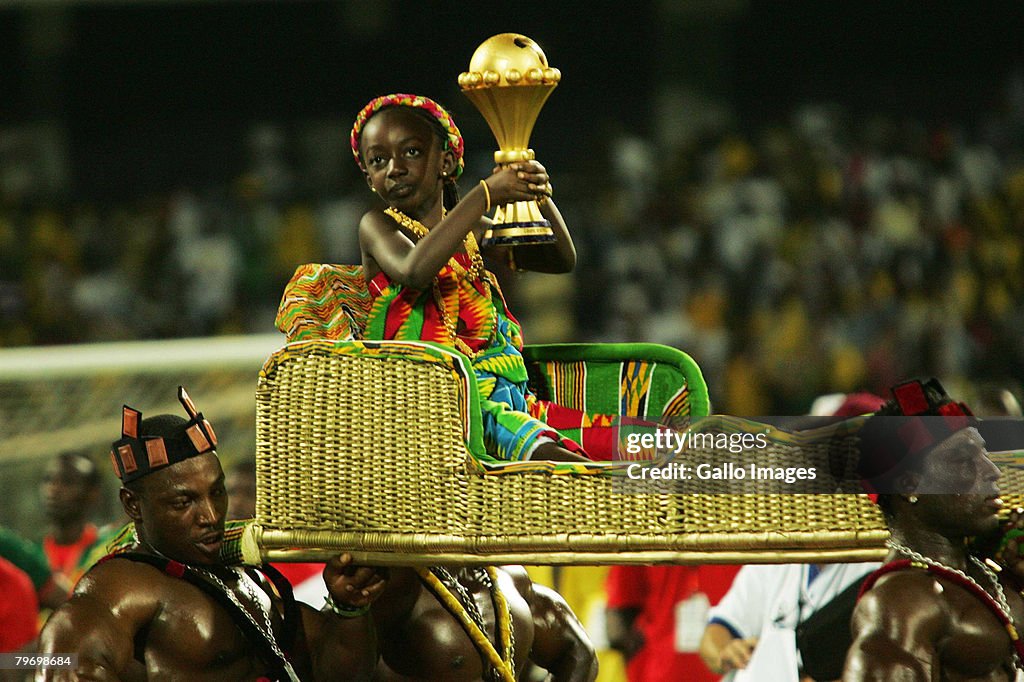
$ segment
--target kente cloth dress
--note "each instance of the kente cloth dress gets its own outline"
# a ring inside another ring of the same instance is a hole
[[[458,251],[441,270],[430,287],[416,289],[394,282],[382,271],[367,284],[372,300],[363,338],[374,340],[417,340],[434,342],[455,347],[470,358],[475,374],[481,399],[484,440],[489,454],[502,461],[520,461],[529,457],[539,437],[544,436],[570,450],[595,460],[618,459],[618,427],[623,420],[619,416],[586,414],[539,399],[527,389],[528,375],[521,351],[523,343],[520,325],[509,310],[494,274],[482,269],[474,270],[469,255]],[[588,451],[575,442],[561,436],[555,429],[560,422],[581,428]]]

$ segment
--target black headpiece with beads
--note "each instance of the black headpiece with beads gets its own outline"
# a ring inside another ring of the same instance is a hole
[[[122,408],[122,437],[112,444],[111,457],[115,473],[123,483],[128,483],[161,469],[198,455],[214,451],[217,444],[216,435],[211,425],[197,409],[183,387],[178,386],[178,398],[189,417],[172,435],[156,436],[140,436],[141,412],[126,405]]]

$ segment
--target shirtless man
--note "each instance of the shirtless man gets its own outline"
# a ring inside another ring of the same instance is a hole
[[[221,558],[225,539],[226,490],[213,430],[181,389],[178,395],[190,419],[164,414],[140,422],[142,414],[125,406],[122,439],[113,444],[112,460],[123,485],[120,494],[123,507],[135,526],[137,539],[130,548],[99,563],[85,575],[69,601],[54,613],[41,634],[41,651],[51,654],[77,653],[76,669],[47,669],[41,677],[47,680],[242,680],[337,679],[338,671],[345,671],[345,679],[369,678],[377,661],[374,626],[365,609],[384,587],[384,578],[369,568],[353,568],[346,555],[328,562],[323,576],[337,610],[316,611],[281,596],[285,589],[275,591],[272,573],[228,567]]]
[[[894,399],[867,423],[861,433],[862,472],[871,480],[891,533],[887,564],[868,579],[852,620],[854,643],[848,654],[843,679],[848,682],[867,680],[1014,680],[1020,663],[1007,624],[1024,627],[1024,602],[1018,589],[1019,564],[997,574],[967,544],[966,539],[999,535],[999,470],[990,459],[976,421],[965,405],[951,401],[937,381],[908,382],[893,389]]]
[[[551,680],[593,681],[597,674],[597,660],[592,645],[573,612],[558,594],[531,581],[522,567],[433,569],[392,569],[386,588],[371,609],[379,631],[381,657],[376,680],[444,680],[452,682],[476,680],[527,680],[539,667],[548,672]],[[511,618],[512,664],[508,665],[508,638],[500,636],[506,605]],[[474,611],[481,626],[462,626],[456,614]],[[484,633],[475,643],[467,633],[467,629]]]

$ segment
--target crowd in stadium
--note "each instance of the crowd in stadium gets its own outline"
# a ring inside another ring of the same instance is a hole
[[[900,376],[929,373],[957,381],[1005,382],[1024,371],[1024,351],[1019,343],[1024,317],[1024,255],[1020,238],[1024,203],[1024,97],[1016,84],[997,113],[969,127],[890,116],[854,116],[837,106],[809,105],[795,109],[786,124],[716,129],[666,152],[651,140],[625,136],[609,141],[602,154],[615,172],[603,184],[580,173],[554,171],[562,210],[571,215],[580,256],[573,287],[547,282],[508,285],[530,340],[656,341],[682,348],[698,359],[720,409],[736,414],[800,413],[823,391],[882,390]],[[171,187],[143,198],[105,204],[7,195],[0,208],[0,345],[17,345],[270,332],[283,285],[299,262],[357,262],[355,227],[366,203],[364,184],[353,175],[313,199],[290,159],[289,138],[280,129],[255,130],[248,152],[239,149],[238,167],[247,169],[224,187]],[[561,298],[573,302],[575,314],[546,325],[543,312]],[[576,188],[585,184],[599,189],[585,195]]]

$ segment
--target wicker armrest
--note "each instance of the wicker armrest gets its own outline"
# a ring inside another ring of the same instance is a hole
[[[539,397],[570,408],[601,414],[615,414],[665,422],[674,421],[676,426],[692,417],[702,417],[709,413],[708,389],[698,366],[688,354],[674,348],[653,343],[608,344],[552,344],[526,346],[524,353],[531,379],[531,388]]]
[[[260,374],[257,391],[257,522],[278,528],[339,531],[442,533],[457,527],[460,510],[464,508],[441,472],[463,471],[469,455],[483,450],[476,385],[466,359],[455,351],[425,343],[308,341],[289,344],[269,357]]]

